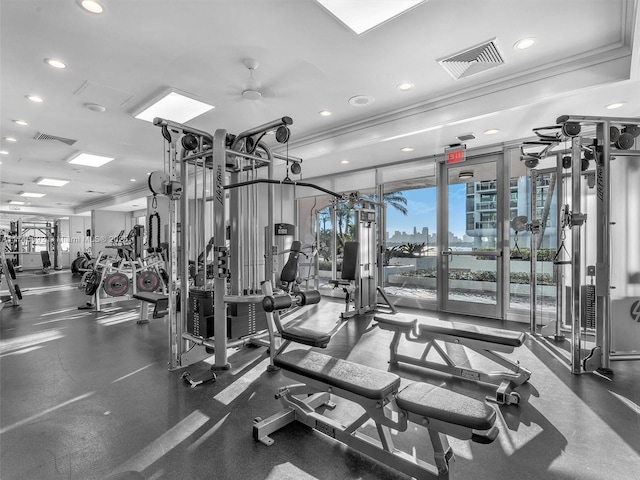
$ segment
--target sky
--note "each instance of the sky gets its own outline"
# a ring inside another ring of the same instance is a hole
[[[420,189],[408,190],[403,192],[408,201],[407,206],[408,214],[405,216],[393,207],[387,208],[387,230],[391,237],[396,230],[412,234],[414,225],[419,233],[424,226],[428,227],[430,234],[436,232],[437,220],[436,191],[434,187]],[[449,186],[449,198],[450,210],[449,219],[450,225],[448,230],[461,238],[466,232],[466,183]]]

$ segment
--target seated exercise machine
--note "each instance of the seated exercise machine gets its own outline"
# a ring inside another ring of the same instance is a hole
[[[455,322],[449,322],[424,318],[419,320],[415,317],[382,315],[375,315],[374,319],[380,329],[395,332],[390,347],[390,364],[396,364],[401,362],[436,370],[455,376],[474,381],[498,385],[495,396],[488,399],[500,404],[518,404],[521,396],[512,389],[530,380],[531,372],[496,352],[511,353],[524,343],[525,333]],[[464,346],[480,354],[507,369],[508,371],[486,372],[457,365],[437,341]],[[399,344],[402,337],[412,343],[425,343],[426,347],[421,356],[417,358],[398,353]],[[436,352],[445,363],[427,360],[427,356],[431,351]]]
[[[349,241],[344,244],[341,278],[328,281],[335,288],[341,288],[345,294],[345,311],[341,313],[341,318],[346,319],[373,311],[379,311],[392,314],[396,313],[395,307],[391,304],[382,288],[376,285],[377,281],[373,267],[375,261],[368,252],[376,253],[374,249],[366,248],[361,249],[359,241]],[[378,304],[378,295],[383,298],[384,304]],[[354,306],[352,310],[350,307],[352,302]]]
[[[16,278],[16,271],[12,259],[6,257],[5,252],[5,240],[4,236],[0,231],[0,286],[3,280],[6,282],[10,296],[6,299],[7,303],[10,302],[12,306],[19,306],[19,301],[22,300],[22,293],[18,284],[15,282]],[[4,305],[5,300],[3,297],[0,301],[0,311]]]
[[[445,480],[449,478],[450,463],[455,458],[446,436],[487,444],[495,440],[500,430],[495,426],[496,411],[482,401],[433,385],[415,382],[400,390],[401,378],[395,374],[309,350],[294,350],[282,353],[282,348],[274,358],[274,365],[282,370],[284,375],[300,383],[277,388],[276,395],[285,409],[265,419],[256,418],[253,427],[254,440],[269,446],[275,442],[269,435],[294,421],[298,421],[363,453],[368,456],[412,477]],[[403,432],[407,430],[409,422],[426,427],[434,452],[434,464],[429,463],[396,448],[393,442],[392,431]],[[356,403],[362,411],[361,415],[345,425],[323,414],[321,408],[333,409],[332,395]],[[319,333],[309,330],[307,337],[300,332],[293,341],[310,346],[318,346]],[[374,423],[378,438],[374,438],[361,430],[370,422]],[[286,339],[287,334],[276,321],[281,336]],[[331,336],[327,336],[320,346],[326,346]]]

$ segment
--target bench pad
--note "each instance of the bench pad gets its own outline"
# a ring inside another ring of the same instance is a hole
[[[399,392],[396,397],[396,401],[399,408],[425,417],[431,418],[477,430],[489,430],[494,423],[496,415],[495,410],[483,402],[447,389],[424,383],[417,382],[411,384]]]
[[[294,326],[292,327],[285,327],[281,333],[282,338],[285,340],[289,340],[293,342],[316,347],[326,348],[331,339],[331,335],[326,332],[313,330],[305,327]]]
[[[281,368],[364,397],[375,400],[382,400],[397,391],[400,385],[400,377],[394,374],[348,361],[335,358],[318,352],[301,350],[293,350],[281,354],[275,357],[274,365]]]
[[[388,325],[396,328],[410,330],[417,324],[418,320],[416,317],[405,316],[399,314],[395,315],[387,315],[389,316],[375,315],[374,320],[383,325]]]
[[[508,330],[469,324],[468,323],[443,321],[435,319],[423,318],[418,319],[414,317],[400,316],[384,316],[376,315],[373,319],[381,324],[390,326],[394,328],[409,330],[418,322],[418,335],[424,333],[425,338],[432,334],[436,334],[461,337],[462,338],[513,347],[518,347],[522,345],[526,337],[523,332],[516,332]]]
[[[155,304],[162,300],[168,300],[168,295],[159,294],[151,292],[139,292],[135,294],[134,293],[133,298],[139,300]]]
[[[426,335],[430,333],[456,336],[468,339],[509,346],[518,347],[522,345],[526,337],[524,333],[489,327],[457,322],[445,322],[437,320],[427,319],[420,319],[418,327],[420,332],[425,331]]]

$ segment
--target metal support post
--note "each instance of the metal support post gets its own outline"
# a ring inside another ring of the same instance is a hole
[[[377,255],[377,281],[376,285],[381,288],[384,288],[384,261],[386,246],[386,205],[384,201],[384,185],[377,185],[378,213],[377,220],[378,218],[377,233],[378,240],[377,242],[378,246]]]
[[[572,178],[572,268],[572,316],[571,320],[572,338],[571,367],[572,373],[578,374],[582,372],[581,327],[581,288],[582,276],[581,265],[582,261],[581,254],[581,234],[580,230],[582,223],[577,221],[579,216],[582,217],[581,211],[581,137],[577,136],[572,138],[571,154],[572,160],[571,170]]]
[[[183,336],[185,329],[185,320],[188,314],[189,288],[189,263],[188,255],[190,247],[189,242],[189,205],[188,194],[180,202],[180,222],[181,226],[180,231],[180,270],[179,274],[180,282],[180,318],[175,317],[174,335],[176,364],[173,368],[184,366],[182,360],[182,354],[187,350],[187,346]],[[184,161],[180,161],[180,179],[186,192],[188,178],[188,164]],[[171,260],[172,264],[170,270],[177,266],[174,262],[174,255],[177,260],[177,246],[172,241],[171,248]],[[178,200],[169,199],[170,210],[173,205],[177,204]],[[174,224],[172,221],[170,229],[174,229]],[[175,165],[175,161],[170,161],[171,165]],[[170,324],[173,317],[170,312]],[[173,295],[170,291],[169,298],[171,299]],[[184,159],[184,151],[181,158]]]
[[[226,285],[228,273],[228,254],[226,246],[225,224],[226,220],[224,183],[225,185],[226,151],[226,142],[227,130],[219,129],[214,132],[213,142],[214,196],[213,205],[214,217],[214,252],[216,257],[217,265],[214,281],[214,333],[215,357],[214,369],[225,370],[230,368],[227,358],[227,319],[226,304],[224,298],[226,291]]]
[[[536,316],[537,308],[537,232],[534,226],[537,220],[536,216],[538,172],[532,169],[531,172],[530,221],[530,297],[530,332],[533,334],[537,333],[537,320]]]
[[[169,350],[170,354],[169,365],[169,369],[175,369],[180,367],[180,359],[182,340],[181,336],[182,332],[182,320],[178,317],[176,299],[177,301],[177,290],[183,288],[183,284],[187,283],[186,277],[181,283],[178,268],[178,232],[177,225],[178,221],[177,206],[177,200],[169,199],[169,244],[170,258],[168,294],[168,304],[169,320],[168,324],[169,334]],[[177,160],[176,139],[174,135],[171,135],[169,157],[169,171],[170,181],[177,181],[177,173],[176,166]],[[181,310],[180,315],[186,315],[186,310]],[[185,296],[183,293],[182,297],[184,300]],[[161,224],[157,226],[161,229]],[[185,250],[183,246],[183,256]]]
[[[610,371],[611,331],[610,300],[611,278],[610,240],[611,220],[610,157],[611,153],[610,142],[610,121],[606,121],[596,124],[596,134],[598,141],[598,149],[601,149],[601,155],[596,155],[597,189],[596,213],[597,229],[597,249],[595,285],[596,293],[596,348],[601,347],[601,356],[600,361],[596,363],[596,368],[601,368],[606,371]]]
[[[564,281],[560,281],[564,273],[564,266],[554,264],[556,287],[556,312],[555,339],[565,338],[560,329],[564,322]],[[564,198],[564,193],[565,183],[563,173],[562,158],[562,154],[558,154],[556,163],[557,191],[556,226],[557,231],[556,238],[556,252],[560,249],[562,245],[563,239],[560,233],[559,229],[563,222],[562,218],[563,214],[560,201]]]

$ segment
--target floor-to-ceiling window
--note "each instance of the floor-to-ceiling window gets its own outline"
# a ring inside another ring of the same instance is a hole
[[[387,294],[397,297],[404,303],[408,300],[412,305],[430,303],[435,304],[437,297],[437,268],[436,264],[437,250],[437,217],[435,176],[403,182],[396,182],[384,186],[384,202],[386,206],[386,246],[384,254],[384,289]]]

